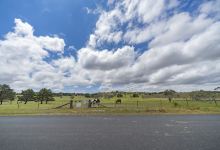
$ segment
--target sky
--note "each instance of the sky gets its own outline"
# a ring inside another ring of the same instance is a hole
[[[42,88],[49,88],[56,92],[98,92],[113,91],[117,90],[122,91],[136,91],[155,92],[170,89],[178,91],[207,90],[212,90],[216,87],[220,86],[220,0],[105,0],[13,0],[0,0],[0,84],[9,84],[15,91],[19,91],[31,88],[37,91]]]

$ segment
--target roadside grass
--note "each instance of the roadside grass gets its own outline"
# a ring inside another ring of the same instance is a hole
[[[87,115],[92,114],[150,114],[154,113],[159,114],[206,114],[210,113],[215,114],[220,114],[220,102],[216,105],[213,101],[187,101],[179,99],[175,99],[170,103],[167,99],[163,98],[141,98],[143,97],[134,98],[129,96],[125,96],[121,98],[122,102],[121,104],[115,104],[115,101],[119,98],[115,97],[109,99],[105,98],[101,98],[101,103],[103,107],[91,108],[77,108],[69,109],[68,106],[60,109],[53,109],[56,107],[67,103],[72,99],[68,96],[61,97],[55,97],[55,101],[51,101],[47,104],[43,103],[44,104],[39,104],[36,102],[28,102],[27,104],[21,103],[17,104],[17,100],[13,101],[12,103],[8,102],[4,102],[3,105],[0,105],[0,116],[17,115],[74,115],[83,114]],[[73,101],[89,99],[81,96],[75,96]]]

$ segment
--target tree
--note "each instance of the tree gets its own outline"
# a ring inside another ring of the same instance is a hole
[[[84,97],[85,96],[87,98],[91,98],[91,95],[89,93],[85,93]]]
[[[12,101],[15,100],[16,95],[16,91],[15,93],[11,88],[11,90],[8,94],[8,99],[10,100],[10,104],[12,104]]]
[[[173,97],[174,97],[174,94],[177,93],[173,90],[166,90],[165,89],[164,94],[168,99],[170,103],[171,102]]]
[[[58,94],[61,99],[63,97],[63,93],[61,92]]]
[[[122,93],[118,93],[117,96],[119,98],[123,97],[123,94]]]
[[[0,104],[2,104],[4,100],[10,100],[10,101],[14,100],[16,94],[15,93],[13,90],[14,89],[11,89],[9,85],[3,84],[4,85],[0,85]]]
[[[49,89],[44,88],[40,90],[37,95],[37,100],[42,102],[41,103],[42,105],[43,101],[45,101],[47,105],[48,101],[54,101],[53,94],[51,90]]]
[[[139,97],[139,94],[137,93],[133,93],[132,97],[135,97],[133,98],[138,97]]]
[[[74,95],[73,93],[70,97],[72,101],[73,100],[75,96]]]
[[[217,87],[213,90],[219,90],[220,88],[220,87]]]
[[[25,103],[25,104],[29,101],[35,101],[36,100],[36,96],[35,98],[36,94],[35,93],[32,89],[28,89],[21,92],[21,94],[23,96],[19,96],[18,99],[20,101],[24,101]]]

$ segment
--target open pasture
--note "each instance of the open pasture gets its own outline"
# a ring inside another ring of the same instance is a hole
[[[27,104],[21,103],[17,103],[17,99],[11,102],[4,102],[0,107],[0,115],[20,115],[24,114],[27,115],[42,114],[40,115],[47,114],[52,114],[56,115],[63,114],[91,114],[89,113],[96,114],[113,114],[136,113],[143,113],[141,114],[150,113],[179,113],[188,114],[188,113],[192,114],[197,113],[195,114],[204,113],[220,113],[220,103],[218,100],[217,103],[210,101],[195,101],[189,100],[187,101],[183,99],[174,99],[170,102],[165,98],[147,98],[139,97],[135,98],[128,95],[121,97],[121,104],[116,104],[115,101],[120,98],[116,97],[108,98],[100,98],[101,101],[100,106],[95,106],[91,108],[75,108],[75,101],[93,99],[91,98],[87,98],[83,96],[75,96],[73,100],[73,109],[69,109],[69,105],[63,107],[59,109],[53,109],[60,106],[70,102],[71,98],[70,96],[54,97],[56,101],[51,101],[46,104],[45,103],[41,104],[38,102],[28,102]]]

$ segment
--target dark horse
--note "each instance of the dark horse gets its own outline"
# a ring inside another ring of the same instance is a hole
[[[121,104],[122,100],[121,102],[121,99],[117,99],[115,102],[115,104]]]

